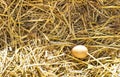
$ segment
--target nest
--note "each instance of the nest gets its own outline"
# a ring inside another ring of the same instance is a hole
[[[119,77],[120,75],[120,0],[1,0],[0,3],[0,77],[57,77]],[[71,55],[71,49],[74,45],[84,45],[88,48],[90,56],[88,56],[84,59],[78,59]]]

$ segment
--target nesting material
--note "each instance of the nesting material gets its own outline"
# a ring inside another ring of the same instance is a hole
[[[87,47],[86,47],[83,45],[78,45],[72,48],[72,55],[75,57],[83,59],[86,58],[87,54],[88,56],[88,51]]]

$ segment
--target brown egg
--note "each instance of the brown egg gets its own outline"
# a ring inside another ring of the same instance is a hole
[[[87,47],[86,47],[83,45],[78,45],[72,48],[72,55],[75,57],[83,59],[88,55],[88,51]]]

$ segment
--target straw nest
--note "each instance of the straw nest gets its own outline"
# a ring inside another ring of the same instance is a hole
[[[120,75],[120,0],[0,0],[0,77],[119,77]],[[88,56],[84,59],[78,59],[71,55],[71,48],[77,44],[84,45],[88,48],[90,56]]]

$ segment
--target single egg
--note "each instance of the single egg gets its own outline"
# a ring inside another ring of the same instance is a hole
[[[73,47],[71,52],[73,56],[77,57],[78,58],[84,59],[88,54],[88,50],[87,47],[86,47],[83,45],[78,45],[74,47]]]

